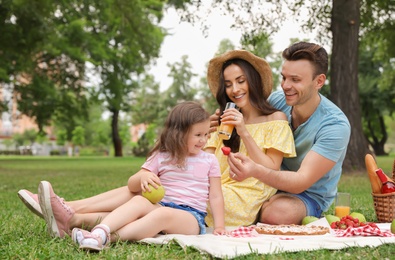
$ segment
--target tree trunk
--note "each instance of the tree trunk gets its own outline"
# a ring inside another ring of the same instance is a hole
[[[385,152],[385,143],[386,143],[388,139],[388,135],[386,129],[386,127],[383,116],[378,116],[377,120],[378,120],[380,127],[379,129],[373,128],[375,124],[374,124],[370,121],[368,121],[368,128],[370,132],[370,136],[371,142],[369,139],[368,142],[373,149],[376,156],[383,155],[387,155],[389,154]]]
[[[112,137],[114,148],[115,153],[115,157],[121,157],[123,156],[122,149],[122,143],[121,139],[119,135],[118,122],[119,114],[119,110],[113,110],[112,113],[113,114],[112,117],[111,125],[112,131]]]
[[[364,160],[365,154],[369,152],[368,144],[363,134],[361,118],[361,111],[359,99],[358,84],[358,50],[359,40],[358,36],[360,24],[360,0],[333,0],[332,19],[331,29],[333,37],[330,78],[331,98],[335,104],[339,106],[349,119],[351,127],[351,135],[346,157],[343,166],[343,170],[347,172],[352,171],[365,171],[365,165]]]

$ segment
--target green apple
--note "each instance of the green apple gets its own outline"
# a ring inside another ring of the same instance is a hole
[[[307,216],[305,217],[304,217],[302,221],[302,225],[306,225],[317,220],[318,220],[318,218],[314,216]]]
[[[333,215],[327,214],[329,215],[325,215],[325,217],[329,224],[332,224],[333,222],[340,221],[340,218],[334,215]]]
[[[366,219],[364,215],[360,213],[356,212],[353,212],[349,215],[353,217],[353,218],[357,218],[359,221],[360,222],[366,222]]]
[[[390,228],[391,232],[395,234],[395,219],[394,219],[391,224]]]
[[[161,201],[165,194],[165,188],[164,190],[163,186],[159,186],[158,189],[156,189],[151,185],[149,183],[149,187],[151,191],[152,192],[144,191],[142,192],[142,196],[146,198],[152,203],[154,204],[159,202],[160,201]]]

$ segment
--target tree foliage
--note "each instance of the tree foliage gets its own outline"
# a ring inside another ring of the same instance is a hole
[[[191,85],[192,83],[192,79],[198,75],[192,71],[192,65],[188,61],[188,56],[185,55],[181,57],[181,61],[173,64],[167,64],[170,69],[169,77],[172,77],[172,82],[169,88],[165,91],[164,96],[164,105],[167,112],[172,108],[179,102],[186,101],[194,99],[197,92],[195,87]]]
[[[85,130],[82,126],[78,126],[73,130],[72,135],[73,133],[72,139],[73,145],[76,146],[80,146],[85,144]]]
[[[207,78],[205,74],[204,76],[200,78],[200,82],[198,90],[198,95],[203,101],[204,99],[203,107],[208,111],[213,114],[218,107],[218,104],[214,96],[211,91],[208,87]],[[228,39],[222,39],[219,44],[218,49],[212,58],[213,58],[218,55],[222,54],[230,50],[236,49],[232,41]],[[205,72],[207,72],[208,65],[209,61],[206,62],[206,67]]]
[[[118,128],[118,112],[128,110],[130,93],[134,89],[133,78],[144,71],[146,65],[159,54],[159,49],[165,33],[158,25],[161,18],[164,2],[159,0],[143,1],[109,0],[31,1],[22,0],[18,1],[4,1],[0,6],[1,23],[0,32],[4,40],[0,41],[0,82],[13,84],[18,102],[18,107],[21,112],[35,119],[41,131],[49,123],[55,114],[58,120],[67,121],[68,136],[76,124],[72,122],[76,116],[86,115],[89,93],[85,83],[89,80],[86,66],[88,62],[93,65],[91,74],[101,79],[99,83],[91,88],[99,98],[103,99],[112,115],[112,137],[116,156],[122,156],[122,146]]]
[[[363,115],[363,121],[364,133],[369,143],[373,149],[376,155],[386,155],[387,153],[384,148],[384,146],[388,139],[388,133],[391,131],[385,122],[385,117],[392,117],[395,110],[395,102],[394,77],[389,82],[387,75],[394,74],[395,68],[395,62],[387,57],[387,59],[377,58],[377,53],[380,53],[380,42],[374,43],[367,40],[362,42],[360,48],[359,81],[361,104]]]
[[[153,123],[158,121],[158,115],[161,114],[161,110],[163,109],[162,102],[160,102],[161,98],[160,86],[155,80],[153,76],[145,74],[137,82],[138,87],[133,91],[133,95],[130,108],[131,116],[131,121],[133,125],[142,124],[146,124]]]

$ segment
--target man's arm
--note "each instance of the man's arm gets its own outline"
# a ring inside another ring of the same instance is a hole
[[[233,179],[241,181],[249,177],[253,177],[277,189],[296,194],[303,192],[310,187],[334,167],[336,163],[328,159],[313,151],[310,151],[303,160],[301,166],[297,172],[289,171],[276,171],[263,166],[254,162],[246,156],[238,153],[235,154],[231,153],[228,157],[228,161],[230,168],[230,176],[236,175]]]
[[[209,133],[213,133],[213,132],[217,131],[217,127],[219,126],[219,118],[220,110],[218,109],[216,109],[215,113],[210,116],[210,126]]]

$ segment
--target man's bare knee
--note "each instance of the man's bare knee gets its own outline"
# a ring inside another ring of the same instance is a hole
[[[263,204],[260,214],[259,218],[258,218],[260,222],[270,224],[300,224],[303,218],[306,214],[306,209],[304,203],[298,198],[283,194],[276,194],[267,203]]]

